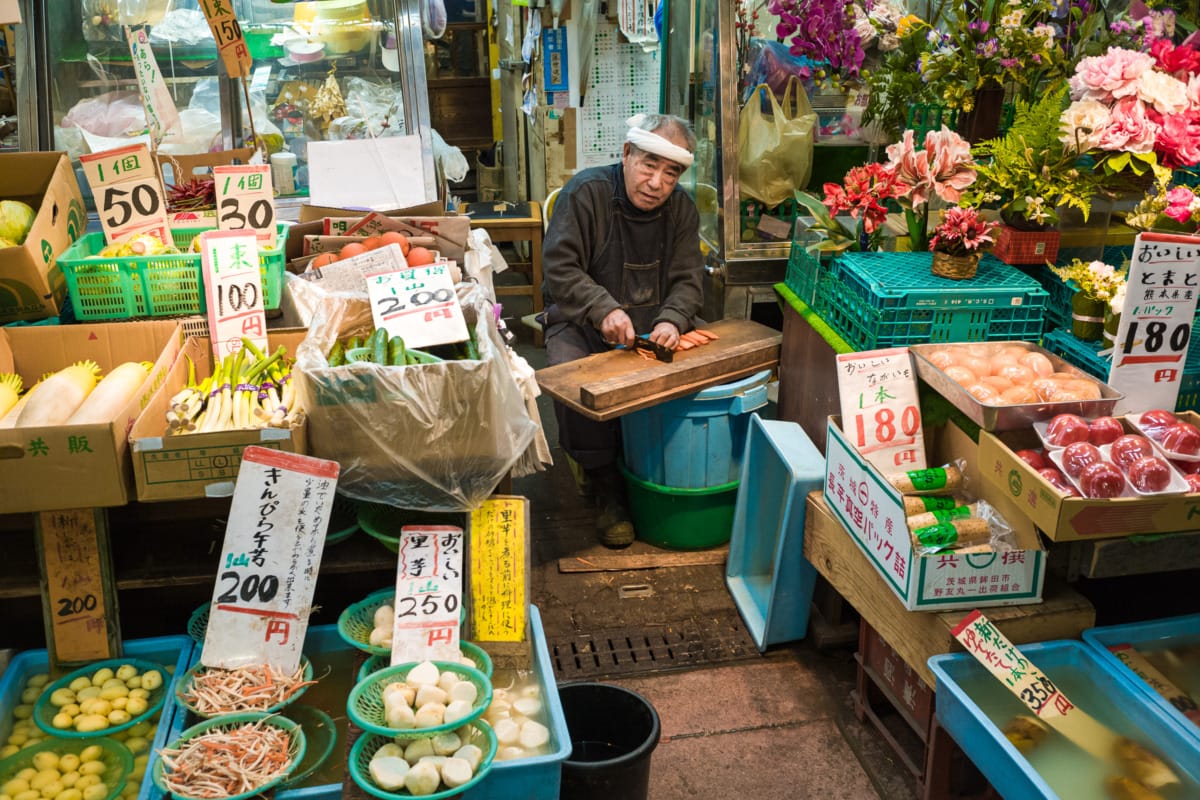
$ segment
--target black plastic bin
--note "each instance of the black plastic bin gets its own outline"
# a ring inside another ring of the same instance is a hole
[[[597,683],[576,683],[559,687],[559,693],[572,745],[572,753],[563,763],[561,798],[574,800],[647,800],[649,783],[651,756],[660,739],[660,722],[655,708],[640,694],[616,685]]]

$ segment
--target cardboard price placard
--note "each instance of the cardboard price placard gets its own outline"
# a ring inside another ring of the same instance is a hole
[[[462,580],[464,541],[462,529],[454,526],[433,525],[429,526],[403,526],[399,545],[391,665],[429,660],[458,661],[460,636],[459,623],[462,604]]]
[[[266,165],[225,165],[213,167],[217,202],[219,229],[239,231],[249,229],[256,231],[259,245],[266,248],[274,248],[276,240],[276,215],[270,167]]]
[[[1157,408],[1174,409],[1185,365],[1200,284],[1200,237],[1147,233],[1139,233],[1136,239],[1127,281],[1126,297],[1116,337],[1108,383],[1126,396],[1118,402],[1114,413],[1120,414]]]
[[[105,558],[101,551],[96,515],[104,510],[82,509],[70,511],[45,512],[38,515],[38,535],[41,539],[42,568],[44,572],[49,612],[49,624],[53,638],[52,648],[56,661],[72,663],[114,657],[119,654],[111,648],[109,629],[114,622],[107,618],[107,600],[102,575],[105,571]]]
[[[526,611],[528,600],[527,576],[528,572],[528,501],[522,497],[493,496],[472,512],[470,519],[470,604],[473,636],[475,640],[490,642],[523,642],[526,634]]]
[[[160,142],[173,139],[180,128],[180,120],[178,111],[164,81],[149,41],[145,27],[128,31],[128,42],[151,135],[154,142]]]
[[[403,338],[406,346],[414,348],[465,341],[468,337],[468,330],[454,287],[449,265],[436,264],[400,270],[370,273],[366,277],[374,324],[376,328],[385,327],[390,336]]]
[[[843,429],[860,454],[871,463],[883,471],[923,469],[926,465],[922,426],[915,376],[909,351],[905,347],[839,355],[837,362]]]
[[[139,233],[151,233],[168,245],[173,241],[167,223],[166,206],[161,183],[148,147],[143,143],[81,156],[80,160],[96,201],[98,215],[108,242]]]
[[[1193,723],[1200,725],[1200,707],[1195,700],[1178,687],[1130,644],[1120,644],[1108,647],[1110,652],[1153,689]]]
[[[232,77],[246,77],[250,75],[253,60],[248,51],[240,25],[234,13],[231,0],[199,0],[201,9],[208,23],[216,42],[218,51],[228,74]]]
[[[286,673],[294,672],[299,664],[339,471],[336,462],[253,446],[245,448],[231,505],[201,659],[204,666],[230,669],[248,665],[267,664]]]
[[[219,359],[240,349],[242,337],[250,338],[261,350],[268,348],[264,306],[265,302],[256,235],[241,231],[210,231],[201,234],[201,250],[210,338],[215,358]]]

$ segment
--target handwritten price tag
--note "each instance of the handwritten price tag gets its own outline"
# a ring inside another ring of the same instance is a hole
[[[860,454],[872,464],[884,471],[922,469],[926,467],[926,461],[916,383],[909,351],[905,348],[890,349],[837,355],[837,362],[843,429]]]
[[[366,274],[368,290],[375,328],[385,327],[390,336],[401,336],[408,347],[419,348],[427,346],[465,341],[468,337],[466,323],[456,294],[448,265],[437,264],[401,270]]]
[[[37,518],[50,619],[53,632],[53,650],[57,661],[70,663],[114,657],[119,654],[112,649],[109,634],[110,622],[107,618],[104,585],[101,577],[104,567],[96,518],[97,509],[76,510],[39,513]]]
[[[268,348],[264,307],[265,303],[256,236],[249,232],[237,231],[209,231],[201,235],[201,249],[210,337],[215,358],[219,359],[240,349],[243,336],[249,339],[262,349]]]
[[[153,233],[166,245],[172,242],[167,220],[166,207],[161,185],[148,148],[145,144],[138,144],[81,156],[80,160],[96,201],[97,209],[107,242],[140,233]]]
[[[395,615],[391,665],[429,660],[458,660],[460,635],[459,627],[462,599],[462,580],[464,541],[462,529],[454,526],[433,525],[429,526],[403,526],[401,535],[397,573]]]
[[[1152,408],[1175,408],[1190,340],[1200,284],[1200,237],[1142,233],[1137,236],[1127,280],[1126,298],[1117,334],[1108,383],[1126,395],[1118,404],[1115,414]]]
[[[231,77],[245,77],[250,75],[253,60],[248,51],[240,25],[233,11],[233,4],[228,0],[200,0],[200,7],[207,20],[226,70]]]
[[[180,129],[179,113],[166,86],[149,41],[145,27],[134,30],[128,30],[128,41],[149,128],[154,142],[161,142],[165,139],[176,138],[171,135]]]
[[[276,215],[270,169],[268,165],[226,165],[213,167],[218,211],[218,227],[222,230],[238,230],[253,229],[257,235],[259,245],[266,248],[274,248],[276,239]]]
[[[244,450],[229,515],[201,660],[206,666],[228,668],[265,663],[288,673],[298,668],[340,467],[336,462],[251,446]]]
[[[1130,644],[1118,644],[1108,648],[1117,658],[1175,708],[1196,725],[1200,725],[1200,709],[1195,700],[1178,687]]]

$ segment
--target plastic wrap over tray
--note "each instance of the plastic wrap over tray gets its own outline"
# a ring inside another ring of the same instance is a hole
[[[475,328],[481,359],[395,367],[360,362],[330,369],[326,356],[336,339],[372,331],[370,308],[365,296],[331,295],[321,303],[297,355],[301,378],[298,387],[309,415],[310,448],[314,455],[340,462],[339,492],[359,500],[388,503],[398,507],[439,511],[468,511],[482,503],[532,442],[539,425],[531,419],[503,352],[504,345],[492,321],[492,306],[477,286],[460,284],[459,296],[467,322]]]

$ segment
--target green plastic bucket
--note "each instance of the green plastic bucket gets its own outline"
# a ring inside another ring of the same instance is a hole
[[[645,481],[632,474],[623,463],[618,463],[626,482],[629,508],[638,538],[648,543],[670,548],[687,549],[714,547],[728,542],[731,537],[734,510],[739,482],[734,481],[710,488],[672,488]]]

